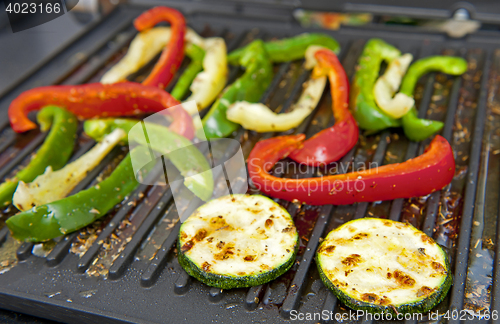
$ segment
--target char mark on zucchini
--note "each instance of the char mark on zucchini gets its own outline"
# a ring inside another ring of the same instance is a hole
[[[271,281],[287,271],[293,265],[298,247],[298,233],[291,217],[286,210],[270,199],[259,195],[229,195],[211,201],[200,207],[184,222],[179,231],[178,246],[178,256],[179,262],[188,273],[207,285],[224,289],[255,286]]]

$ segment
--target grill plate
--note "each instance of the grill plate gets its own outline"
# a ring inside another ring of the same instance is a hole
[[[436,308],[442,313],[449,309],[478,309],[491,304],[491,311],[500,309],[498,232],[498,203],[499,197],[498,176],[500,169],[498,132],[499,112],[500,39],[496,35],[480,33],[462,40],[451,40],[440,34],[399,31],[395,28],[347,27],[335,32],[325,30],[342,44],[341,60],[350,78],[366,39],[380,37],[418,58],[441,53],[464,56],[469,62],[469,71],[462,77],[454,78],[439,74],[432,74],[421,79],[417,91],[417,102],[420,117],[429,116],[446,122],[442,134],[453,144],[459,172],[450,186],[427,197],[340,206],[310,207],[279,201],[293,215],[302,240],[298,261],[287,274],[264,286],[226,291],[208,287],[190,278],[178,264],[172,248],[179,227],[172,222],[177,216],[168,188],[141,186],[121,206],[87,230],[69,235],[42,256],[37,245],[14,243],[5,227],[0,230],[0,261],[9,260],[17,264],[0,276],[0,302],[3,308],[63,322],[80,323],[97,322],[101,323],[230,322],[254,323],[268,321],[275,323],[285,322],[292,309],[308,312],[330,311],[344,313],[348,311],[321,283],[313,259],[319,239],[332,229],[351,219],[368,216],[408,221],[431,235],[450,252],[455,276],[454,286],[446,299]],[[23,91],[39,85],[94,82],[121,57],[135,34],[131,21],[147,8],[136,6],[121,6],[106,19],[96,24],[54,55],[53,59],[0,98],[0,123],[3,129],[0,135],[0,173],[8,177],[14,167],[27,162],[31,154],[44,139],[37,131],[16,136],[7,125],[6,114],[9,102]],[[225,36],[229,51],[255,38],[280,38],[308,31],[291,22],[246,19],[197,13],[187,16],[189,25],[204,36]],[[386,164],[400,162],[422,153],[429,140],[419,144],[409,142],[399,130],[362,138],[359,143],[341,162],[355,168],[361,163]],[[277,111],[286,111],[297,97],[308,74],[298,61],[275,66],[275,78],[262,100]],[[309,136],[333,124],[330,93],[326,91],[317,109],[294,133],[304,132]],[[240,141],[246,158],[256,142],[274,134],[259,134],[240,130],[233,136]],[[117,148],[82,185],[91,185],[97,173],[106,174],[125,154]],[[89,149],[93,142],[81,135],[74,158]],[[79,255],[72,253],[88,239],[89,233],[95,234],[93,243]],[[338,171],[332,167],[328,170],[303,169],[302,177]],[[148,74],[148,66],[134,76],[136,81]],[[241,71],[231,68],[230,83]],[[106,280],[99,273],[108,273]],[[12,211],[2,217],[2,223]],[[291,173],[283,177],[299,176]],[[476,297],[478,287],[483,287]]]

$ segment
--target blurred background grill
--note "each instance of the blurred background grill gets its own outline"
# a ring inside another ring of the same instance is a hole
[[[108,215],[86,228],[51,243],[37,244],[14,242],[3,223],[16,210],[12,207],[5,209],[0,220],[0,304],[2,308],[52,320],[75,323],[100,323],[133,322],[145,323],[196,322],[286,322],[291,311],[344,313],[348,311],[320,281],[313,258],[318,243],[331,230],[349,220],[364,217],[380,217],[409,222],[431,236],[451,253],[454,283],[447,297],[435,310],[467,310],[472,313],[500,311],[499,205],[500,195],[500,39],[496,31],[479,31],[460,39],[453,39],[440,32],[425,31],[417,26],[372,25],[343,27],[336,31],[323,30],[340,41],[342,49],[339,57],[349,77],[353,76],[356,63],[366,41],[372,37],[380,37],[416,58],[439,54],[458,55],[468,60],[468,72],[459,78],[433,73],[421,79],[415,95],[419,116],[444,121],[442,134],[451,144],[456,155],[457,173],[452,183],[440,191],[425,197],[341,206],[308,206],[278,200],[292,215],[299,231],[301,245],[296,264],[285,275],[263,286],[225,291],[208,287],[189,277],[177,263],[175,245],[179,225],[169,186],[141,186]],[[132,24],[133,19],[152,5],[125,4],[88,26],[73,39],[0,94],[0,177],[9,178],[17,168],[26,164],[43,141],[45,135],[36,130],[21,135],[15,134],[8,124],[7,109],[10,102],[23,91],[41,85],[98,82],[101,76],[126,53],[129,43],[137,33]],[[230,3],[250,15],[223,15],[232,8],[221,8],[221,15],[216,15],[218,1],[208,11],[206,2],[176,3],[184,11],[189,25],[203,37],[218,36],[225,38],[229,52],[257,38],[266,40],[294,35],[306,31],[314,31],[280,15],[272,20],[273,11],[266,11],[258,20],[251,7]],[[357,145],[340,162],[350,170],[371,163],[381,165],[401,162],[422,153],[429,141],[418,143],[408,141],[400,130],[389,130],[373,136],[361,136]],[[301,60],[275,65],[274,80],[261,100],[277,112],[287,112],[298,97],[309,72],[303,69]],[[305,133],[308,137],[333,124],[330,93],[326,90],[318,107],[298,128],[285,133]],[[126,153],[126,148],[116,148],[73,191],[78,192],[109,174]],[[233,135],[240,143],[246,158],[256,142],[278,134],[270,133],[260,134],[240,129]],[[296,166],[301,172],[278,175],[291,178],[312,177],[341,172],[343,168],[309,168]],[[95,143],[81,132],[72,159],[84,154]],[[150,72],[151,63],[129,79],[139,82]],[[243,71],[231,66],[228,84],[234,81]],[[293,3],[283,2],[283,8],[293,8]],[[460,320],[440,319],[444,322],[456,323]],[[187,57],[177,76],[188,64]],[[290,159],[281,163],[294,164]],[[424,316],[422,323],[431,321]]]

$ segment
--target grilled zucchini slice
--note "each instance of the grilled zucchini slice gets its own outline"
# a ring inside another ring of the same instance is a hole
[[[427,312],[444,299],[452,283],[449,259],[445,251],[433,239],[409,224],[379,218],[364,218],[348,222],[330,232],[318,248],[316,259],[321,278],[327,287],[345,304],[353,309],[367,311],[373,313],[391,313],[389,314]]]
[[[298,234],[293,221],[288,212],[272,200],[266,197],[258,195],[229,195],[211,201],[198,208],[182,225],[179,232],[178,245],[178,260],[187,273],[207,285],[224,289],[255,286],[271,281],[287,271],[293,265],[299,244],[298,239]]]

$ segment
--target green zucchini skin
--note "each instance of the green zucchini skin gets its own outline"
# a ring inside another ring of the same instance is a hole
[[[334,284],[327,276],[319,260],[319,254],[323,245],[321,243],[316,253],[316,264],[321,279],[327,288],[331,290],[338,299],[347,306],[355,310],[361,310],[373,314],[380,313],[390,314],[395,318],[399,314],[425,313],[431,310],[445,298],[453,282],[453,276],[451,272],[451,266],[448,254],[445,251],[441,246],[433,241],[437,246],[444,257],[445,265],[447,272],[445,279],[438,289],[421,300],[395,306],[393,305],[379,305],[359,300],[350,296],[343,291],[342,288]],[[342,227],[356,221],[355,219],[342,225]]]
[[[274,218],[277,225],[281,216],[288,219],[286,229],[277,229],[276,235],[281,235],[278,233],[288,233],[283,235],[289,235],[294,248],[287,249],[287,256],[283,255],[285,260],[276,266],[272,266],[268,269],[263,270],[246,274],[222,273],[213,270],[210,265],[214,260],[208,256],[206,261],[210,263],[207,268],[200,266],[202,260],[197,259],[198,265],[188,254],[191,248],[187,250],[182,246],[194,241],[193,246],[201,243],[209,245],[206,241],[219,229],[210,229],[203,225],[202,230],[208,229],[207,234],[200,241],[196,241],[195,236],[187,237],[185,229],[183,227],[186,222],[181,226],[177,243],[177,254],[179,263],[190,276],[209,286],[224,289],[240,288],[256,286],[269,282],[277,278],[289,270],[294,265],[299,246],[299,236],[292,219],[288,212],[278,204],[267,197],[256,195],[232,195],[218,198],[219,202],[212,201],[200,207],[191,217],[195,217],[207,215],[199,210],[209,204],[220,203],[230,209],[228,197],[234,197],[241,201],[252,199],[252,203],[244,206],[254,206],[255,202],[263,203],[264,207],[255,207],[259,210],[266,211],[266,207],[271,207],[270,212],[263,217],[259,216],[260,220],[267,218],[272,214],[277,215],[278,218]],[[231,217],[229,213],[225,214],[224,222],[228,219],[228,224],[232,229]],[[237,231],[231,231],[237,235],[244,235]],[[219,266],[225,262],[219,259]],[[213,248],[212,253],[219,252]],[[212,216],[217,214],[208,215],[207,219]],[[246,217],[243,213],[241,217]],[[279,224],[283,227],[283,222]],[[230,239],[227,243],[232,243]],[[235,260],[240,260],[235,257]]]
[[[271,271],[262,274],[251,276],[226,276],[204,271],[197,266],[183,253],[178,252],[178,260],[180,264],[188,274],[203,283],[209,286],[224,289],[241,288],[257,286],[273,280],[277,278],[288,271],[295,262],[296,256],[298,249],[298,244],[297,244],[293,254],[287,262],[276,268]],[[178,251],[181,251],[180,242],[178,239],[177,246]]]
[[[347,306],[355,310],[362,310],[371,313],[389,313],[395,317],[398,313],[406,314],[407,313],[425,313],[431,310],[435,306],[444,300],[453,282],[453,275],[449,272],[441,288],[420,302],[403,305],[397,307],[383,306],[376,305],[357,300],[347,295],[330,281],[325,274],[319,263],[317,261],[317,266],[321,280],[334,294],[339,300]],[[447,268],[450,269],[450,264],[448,256],[446,256],[447,263],[446,264]]]

